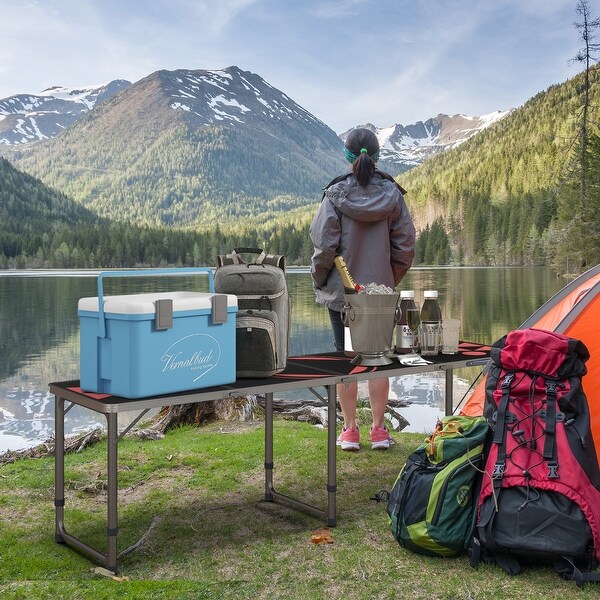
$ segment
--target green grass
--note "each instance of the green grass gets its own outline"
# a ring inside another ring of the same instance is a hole
[[[398,445],[386,452],[337,453],[338,526],[332,529],[334,544],[312,544],[310,535],[324,524],[317,519],[275,503],[263,502],[264,431],[259,423],[238,425],[216,423],[199,429],[184,427],[168,433],[164,440],[144,442],[127,438],[119,444],[119,552],[135,543],[157,517],[158,522],[139,549],[120,560],[119,576],[128,579],[118,582],[94,572],[96,565],[72,548],[54,542],[53,459],[23,459],[0,470],[0,598],[15,599],[202,598],[317,598],[364,599],[379,598],[464,600],[529,598],[562,599],[571,593],[584,600],[598,597],[599,587],[589,583],[582,591],[557,577],[550,568],[531,568],[512,578],[491,564],[472,569],[465,556],[449,559],[423,557],[401,548],[389,532],[385,503],[376,503],[369,498],[381,489],[390,489],[407,456],[422,440],[422,434],[397,434]],[[326,432],[299,422],[275,420],[275,486],[278,491],[324,507],[326,499]],[[68,531],[103,551],[105,546],[105,441],[67,459],[67,501],[65,524]]]

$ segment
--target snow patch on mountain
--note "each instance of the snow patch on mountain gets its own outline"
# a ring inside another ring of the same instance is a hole
[[[321,121],[256,74],[232,66],[222,70],[161,70],[134,84],[132,89],[143,90],[145,85],[153,86],[151,90],[132,95],[132,102],[139,102],[141,106],[160,97],[161,103],[153,107],[153,111],[166,107],[168,112],[178,111],[183,119],[193,128],[215,125],[250,128],[296,142],[297,131],[310,131],[318,148],[325,128],[337,142],[336,134]],[[107,84],[73,88],[53,86],[37,94],[22,94],[0,100],[0,144],[11,146],[31,145],[54,137],[103,102],[133,84],[123,80],[116,80]],[[420,164],[435,154],[458,146],[474,135],[492,125],[509,114],[510,110],[496,112],[481,116],[451,115],[440,114],[436,117],[408,125],[395,124],[380,128],[370,124],[364,125],[377,135],[381,148],[380,159],[382,167],[394,175]],[[344,141],[350,130],[338,136]],[[324,143],[323,147],[330,147],[331,141]]]
[[[110,83],[74,89],[58,86],[48,88],[37,94],[20,94],[0,100],[0,144],[9,145],[18,145],[29,144],[52,138],[83,115],[131,84],[124,80],[115,80]]]
[[[209,125],[226,121],[244,123],[249,119],[271,119],[290,120],[299,119],[305,122],[321,126],[324,124],[284,94],[266,82],[258,75],[232,67],[225,70],[171,71],[161,71],[162,85],[173,101],[168,105],[173,109],[186,111],[200,118],[200,124]]]

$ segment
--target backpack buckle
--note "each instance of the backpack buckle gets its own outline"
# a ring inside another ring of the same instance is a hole
[[[566,420],[565,413],[560,411],[557,411],[555,415],[555,422],[565,422]],[[547,413],[545,409],[540,409],[537,414],[541,419],[545,421],[547,416]]]
[[[556,395],[557,391],[557,382],[549,380],[546,380],[546,391],[547,395]]]
[[[502,478],[504,474],[505,470],[505,463],[503,462],[501,463],[495,463],[494,466],[492,474],[492,478]]]
[[[512,373],[508,373],[510,374],[505,375],[504,379],[501,384],[500,387],[503,389],[509,387],[511,383],[514,378],[514,374]]]
[[[548,470],[548,476],[547,474],[548,479],[558,479],[559,477],[558,470],[558,466],[559,466],[557,461],[547,462]]]

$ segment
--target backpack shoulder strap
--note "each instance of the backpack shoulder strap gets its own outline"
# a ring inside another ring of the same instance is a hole
[[[242,247],[238,248],[234,248],[232,252],[227,254],[217,256],[217,269],[225,265],[233,265],[254,264],[261,265],[266,264],[275,266],[285,271],[285,257],[282,255],[268,254],[261,248],[251,248]],[[243,253],[253,253],[258,254],[258,256],[253,263],[248,263],[239,255]]]
[[[388,180],[394,183],[399,189],[403,196],[407,195],[408,192],[401,186],[398,183],[391,175],[383,171],[376,169],[374,174],[377,174],[383,178]],[[352,172],[349,172],[338,176],[329,182],[323,189],[323,193],[322,200],[325,196],[325,194],[329,187],[346,179],[352,175]]]
[[[554,568],[555,570],[564,580],[575,581],[578,587],[582,588],[586,582],[591,582],[600,583],[600,572],[582,571],[580,570],[569,557],[563,556],[555,561]]]
[[[218,255],[216,262],[217,268],[224,267],[222,266],[228,265],[241,264],[245,264],[245,262],[234,250],[230,253],[222,255]]]
[[[394,183],[398,188],[404,197],[408,192],[401,186],[398,183],[391,175],[383,171],[376,169],[374,174],[377,174],[383,178],[388,180]]]
[[[328,189],[332,186],[342,181],[343,181],[352,175],[352,172],[348,172],[346,173],[338,176],[331,180],[323,189],[323,193],[321,201],[322,200],[323,200]]]
[[[285,272],[285,256],[282,255],[266,254],[261,264],[267,264],[275,266],[279,268]]]

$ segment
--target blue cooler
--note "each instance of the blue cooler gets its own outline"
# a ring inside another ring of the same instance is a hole
[[[227,384],[236,381],[236,328],[237,296],[228,294],[215,294],[212,270],[208,269],[174,269],[166,270],[120,271],[101,273],[98,280],[98,297],[82,298],[77,305],[80,319],[80,386],[85,391],[110,394],[127,398],[136,398],[166,394]],[[199,272],[208,273],[211,293],[184,291],[111,296],[103,296],[102,278],[144,275],[194,274]]]

